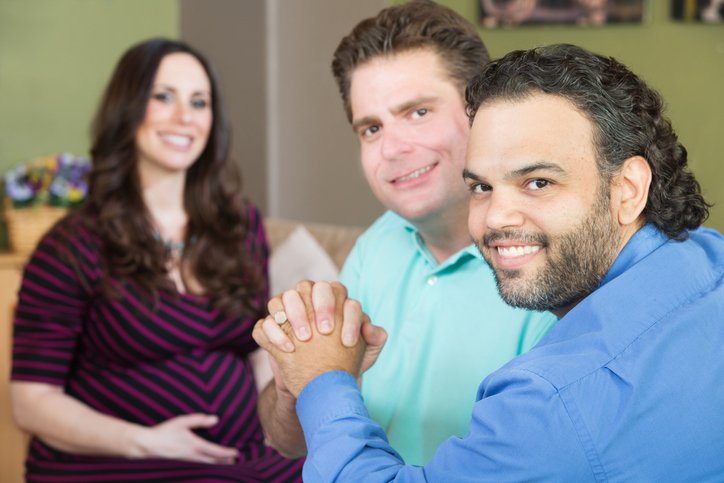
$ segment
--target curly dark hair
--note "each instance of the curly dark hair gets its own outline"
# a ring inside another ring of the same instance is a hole
[[[239,195],[241,179],[235,164],[230,158],[230,128],[221,100],[221,95],[216,75],[205,57],[187,44],[165,39],[152,39],[131,47],[120,59],[102,98],[92,126],[92,149],[93,168],[89,182],[89,196],[79,211],[84,224],[102,240],[106,263],[103,284],[106,295],[117,296],[108,281],[115,275],[127,276],[156,299],[159,289],[176,293],[166,269],[171,252],[156,235],[141,193],[137,162],[136,132],[144,117],[158,67],[164,57],[174,53],[185,53],[193,56],[201,63],[210,81],[213,121],[207,144],[199,157],[188,170],[184,192],[184,207],[188,215],[185,246],[181,259],[181,275],[191,272],[206,292],[212,294],[216,305],[228,313],[244,309],[258,315],[262,314],[267,291],[265,268],[254,266],[250,249],[247,207]]]
[[[609,182],[628,157],[641,156],[647,160],[652,170],[652,180],[643,214],[647,222],[653,224],[670,238],[678,240],[686,239],[688,230],[697,229],[708,217],[710,205],[703,198],[699,184],[692,173],[687,170],[687,151],[679,142],[670,122],[663,114],[664,102],[660,95],[626,67],[615,59],[592,53],[582,48],[567,44],[558,44],[522,51],[514,51],[492,62],[473,78],[466,90],[467,111],[472,123],[476,113],[482,104],[497,100],[518,101],[536,93],[542,93],[561,96],[570,102],[593,123],[598,170],[605,183]]]
[[[440,59],[447,68],[447,73],[458,88],[462,97],[466,85],[479,69],[480,65],[485,63],[490,59],[488,53],[474,26],[468,21],[451,9],[437,4],[429,0],[414,0],[405,4],[384,9],[375,16],[362,21],[355,26],[351,33],[342,39],[335,52],[332,64],[332,71],[341,94],[348,120],[352,121],[350,94],[351,78],[355,68],[377,57],[390,55],[415,49],[427,48],[438,54]]]

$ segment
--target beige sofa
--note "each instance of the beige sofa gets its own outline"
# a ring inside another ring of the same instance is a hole
[[[340,269],[358,237],[366,229],[361,227],[311,223],[305,223],[285,220],[265,219],[266,233],[272,253],[297,227],[301,225],[308,230],[325,250],[339,270]]]

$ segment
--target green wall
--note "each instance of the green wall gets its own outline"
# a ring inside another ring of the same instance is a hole
[[[561,27],[522,27],[514,29],[480,30],[481,35],[493,57],[499,57],[512,50],[529,48],[534,46],[564,42],[579,45],[596,52],[615,57],[626,64],[662,94],[669,107],[668,112],[682,143],[687,148],[691,166],[701,184],[706,198],[716,204],[706,225],[724,232],[724,25],[689,24],[674,22],[669,18],[670,0],[650,0],[649,23],[637,26],[610,26],[598,28]],[[442,4],[449,6],[477,25],[477,0],[437,0]],[[401,0],[390,3],[405,3]]]
[[[89,124],[98,100],[116,61],[123,51],[135,42],[154,36],[179,37],[179,6],[177,0],[0,0],[0,174],[16,163],[38,155],[63,151],[87,155]],[[690,162],[710,202],[716,202],[707,225],[724,231],[724,165],[721,161],[724,150],[724,26],[675,23],[668,18],[668,0],[651,0],[651,21],[643,26],[612,26],[600,28],[538,27],[480,31],[493,57],[497,57],[511,50],[559,42],[573,43],[622,60],[661,92],[670,106],[668,113],[690,155]],[[476,24],[477,0],[440,0]],[[5,245],[4,231],[0,225],[0,247]]]
[[[122,53],[134,43],[153,36],[179,37],[179,9],[176,0],[0,0],[0,174],[19,162],[39,155],[66,151],[87,156],[89,145],[89,125],[99,98],[116,62]],[[0,245],[5,245],[4,232],[0,236]]]

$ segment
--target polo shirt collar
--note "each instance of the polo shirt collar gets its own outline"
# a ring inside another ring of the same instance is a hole
[[[405,229],[409,232],[415,246],[420,254],[430,266],[434,267],[437,271],[442,270],[450,266],[454,265],[463,260],[466,260],[471,257],[475,257],[480,254],[474,244],[469,245],[463,248],[451,256],[442,263],[439,264],[428,248],[418,230],[407,219],[402,219]]]

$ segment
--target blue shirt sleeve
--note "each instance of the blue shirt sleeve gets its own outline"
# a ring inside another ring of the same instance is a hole
[[[398,453],[390,447],[382,429],[370,419],[354,377],[344,372],[328,372],[314,379],[302,392],[297,402],[297,412],[303,427],[309,452],[304,470],[304,482],[360,481],[371,482],[397,481],[402,482],[442,481],[469,482],[494,481],[596,481],[595,451],[586,446],[586,436],[573,424],[577,408],[568,408],[557,390],[542,378],[525,371],[502,371],[486,380],[479,393],[480,398],[474,409],[468,434],[462,438],[452,437],[443,444],[429,464],[424,467],[405,465]]]

